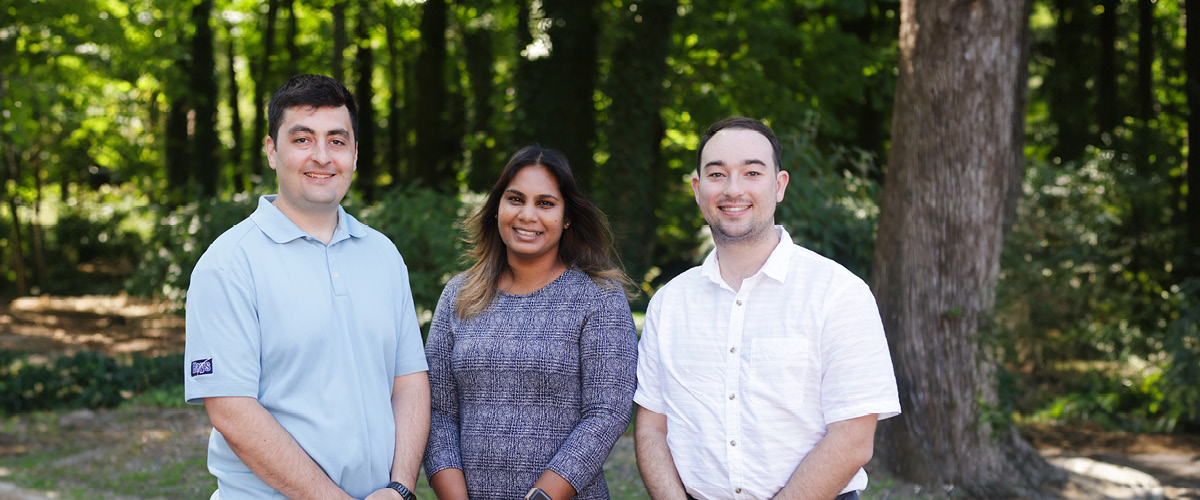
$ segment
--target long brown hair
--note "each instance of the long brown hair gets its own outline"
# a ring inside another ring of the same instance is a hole
[[[563,231],[558,250],[558,257],[566,266],[586,273],[598,285],[610,288],[621,287],[629,297],[633,282],[625,275],[614,252],[612,234],[606,217],[579,189],[565,157],[561,152],[534,144],[518,150],[508,161],[483,206],[463,223],[469,235],[464,239],[472,248],[463,258],[470,267],[465,273],[465,281],[458,292],[455,307],[456,314],[461,320],[473,317],[486,309],[497,294],[497,285],[502,274],[508,267],[506,247],[496,225],[500,205],[507,187],[522,168],[541,165],[554,177],[564,201],[564,220],[570,222],[570,228]]]

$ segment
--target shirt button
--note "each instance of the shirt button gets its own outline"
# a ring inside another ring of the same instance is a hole
[[[736,348],[735,347],[731,347],[729,350],[730,353],[734,353],[736,352]]]
[[[729,400],[734,400],[735,398],[735,394],[730,394],[729,396]]]
[[[332,275],[335,279],[339,278],[339,273],[335,272]]]
[[[742,493],[742,489],[740,488],[736,488],[735,491],[735,493],[739,494]]]
[[[736,447],[736,442],[735,440],[731,440],[730,443],[731,446]]]
[[[740,300],[736,300],[736,304],[737,306],[741,306],[743,305],[743,301],[739,299]]]

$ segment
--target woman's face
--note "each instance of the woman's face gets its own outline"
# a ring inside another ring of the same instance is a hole
[[[556,180],[544,166],[532,165],[520,169],[505,189],[500,202],[498,216],[498,228],[502,239],[506,246],[509,259],[537,260],[548,256],[557,259],[558,248],[565,225],[565,203],[558,188]]]

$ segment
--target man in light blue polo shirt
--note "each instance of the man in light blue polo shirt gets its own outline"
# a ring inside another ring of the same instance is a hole
[[[185,392],[188,403],[204,404],[214,428],[209,441],[208,468],[219,481],[213,499],[411,499],[429,428],[429,388],[425,358],[404,261],[388,238],[348,215],[340,205],[350,185],[357,159],[357,110],[352,96],[343,85],[325,76],[296,75],[273,95],[268,106],[269,134],[264,143],[270,166],[277,172],[279,195],[263,196],[255,213],[220,236],[206,251],[193,270],[186,308]]]

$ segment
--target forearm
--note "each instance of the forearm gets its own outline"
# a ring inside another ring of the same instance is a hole
[[[461,469],[455,468],[448,468],[437,472],[430,478],[429,483],[435,494],[439,500],[468,500],[467,488],[465,482],[465,477]]]
[[[860,468],[870,460],[873,450],[873,437],[877,416],[873,414],[831,424],[825,436],[801,462],[784,487],[774,498],[781,500],[830,500],[836,497],[851,480]]]
[[[570,482],[557,473],[552,470],[545,470],[534,484],[534,487],[541,489],[553,500],[567,500],[574,497],[577,492]]]
[[[395,378],[391,403],[396,423],[396,442],[391,474],[392,479],[399,482],[411,491],[415,492],[416,482],[430,429],[430,392],[428,378],[426,372],[419,372]]]
[[[638,405],[635,426],[635,445],[638,468],[648,493],[653,500],[683,500],[686,496],[685,490],[669,450],[666,437],[666,416],[643,408]]]
[[[211,422],[241,461],[261,480],[287,497],[298,500],[311,499],[348,499],[352,498],[337,486],[295,440],[257,400],[248,397],[205,398],[204,403]]]

